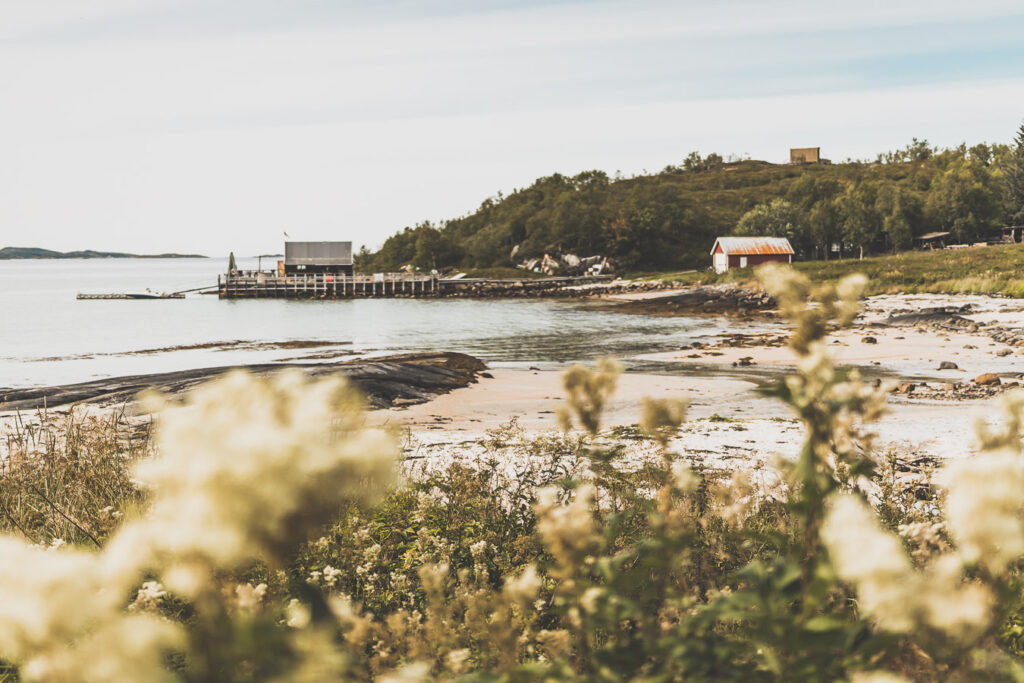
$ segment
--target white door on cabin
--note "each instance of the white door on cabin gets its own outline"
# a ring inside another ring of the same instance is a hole
[[[746,256],[741,256],[739,260],[739,268],[743,268],[747,267],[748,263],[747,258]]]
[[[714,268],[717,273],[724,273],[728,268],[728,259],[727,254],[720,252],[714,254]]]

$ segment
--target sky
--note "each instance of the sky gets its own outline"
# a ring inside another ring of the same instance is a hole
[[[1020,0],[862,0],[858,2],[697,0],[616,2],[532,0],[0,0],[0,246],[223,254],[278,253],[285,238],[348,240],[374,248],[402,227],[470,214],[485,198],[527,186],[538,176],[595,169],[630,176],[678,163],[693,150],[785,162],[790,147],[819,146],[827,159],[872,158],[920,137],[940,146],[1009,141],[1024,118],[1024,7]]]

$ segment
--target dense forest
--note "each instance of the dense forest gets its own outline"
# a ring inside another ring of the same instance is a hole
[[[682,162],[651,175],[612,178],[602,171],[588,171],[572,177],[557,174],[538,179],[529,187],[486,199],[475,212],[440,224],[423,223],[390,237],[376,254],[362,248],[356,265],[365,270],[394,270],[410,264],[419,268],[471,268],[509,266],[526,258],[569,252],[584,256],[599,254],[610,257],[620,270],[695,268],[708,266],[708,251],[717,235],[738,234],[788,236],[801,260],[884,253],[911,248],[914,237],[931,232],[950,232],[953,242],[970,243],[991,238],[1004,225],[1024,222],[1024,125],[1011,144],[981,144],[940,150],[917,138],[904,148],[879,155],[875,161],[854,161],[834,164],[780,165],[750,160],[726,162],[720,155],[692,153]]]

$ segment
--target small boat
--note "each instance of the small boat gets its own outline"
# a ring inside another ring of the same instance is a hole
[[[159,293],[147,291],[145,292],[113,293],[111,294],[91,294],[79,293],[76,298],[80,300],[94,300],[125,299],[139,300],[150,299],[185,299],[185,293]]]
[[[124,298],[131,299],[184,299],[186,295],[178,293],[159,293],[151,292],[147,290],[147,292],[139,293],[126,293]]]

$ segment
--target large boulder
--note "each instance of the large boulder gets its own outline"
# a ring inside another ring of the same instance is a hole
[[[994,373],[984,373],[975,378],[974,383],[981,386],[989,386],[1002,384],[998,375]]]

